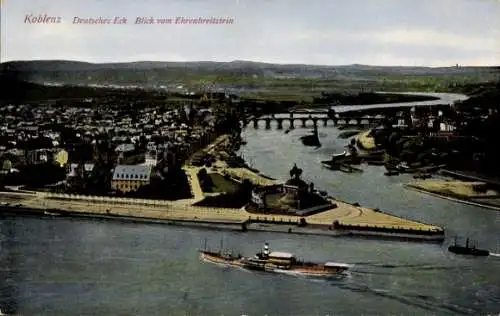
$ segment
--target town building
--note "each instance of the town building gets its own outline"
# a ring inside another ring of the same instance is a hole
[[[117,165],[114,170],[111,182],[111,189],[117,191],[126,192],[135,191],[141,187],[141,186],[148,185],[150,182],[152,167],[149,165]]]
[[[158,161],[158,153],[155,151],[147,151],[145,155],[145,162],[140,165],[155,167],[157,165]]]
[[[86,179],[87,179],[91,176],[95,166],[93,163],[77,164],[79,163],[71,163],[66,165],[66,171],[67,169],[66,178],[66,183],[68,187],[82,186]]]

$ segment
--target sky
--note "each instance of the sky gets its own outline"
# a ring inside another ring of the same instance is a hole
[[[364,64],[377,65],[430,66],[472,65],[477,66],[500,65],[500,0],[203,0],[1,0],[1,61],[43,59],[61,59],[93,62],[164,61],[221,61],[246,60],[285,64],[296,63],[327,65]],[[158,19],[182,17],[189,18],[231,18],[233,24],[135,24],[137,17],[150,17]],[[113,19],[118,16],[127,18],[127,24],[105,24],[97,25],[73,24],[75,18]],[[25,19],[31,16],[36,19],[39,15],[60,18],[60,23],[30,23]]]

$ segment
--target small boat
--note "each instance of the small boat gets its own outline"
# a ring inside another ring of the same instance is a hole
[[[344,160],[345,162],[346,157],[348,157],[347,151],[345,151],[339,154],[333,154],[331,159],[329,160],[321,161],[322,164],[326,166],[329,165],[327,166],[338,164],[343,162]]]
[[[344,153],[340,154],[334,154],[330,160],[321,161],[322,164],[327,167],[329,166],[342,165],[346,164],[349,165],[360,165],[362,161],[360,157],[356,155],[352,155],[348,153]]]
[[[340,166],[339,170],[343,172],[348,173],[359,172],[357,173],[363,172],[363,170],[352,166],[347,164],[340,164]]]
[[[427,179],[432,178],[432,175],[429,173],[420,173],[412,176],[414,177],[412,178],[417,179],[425,179],[423,180]]]
[[[221,251],[216,252],[207,250],[200,250],[200,258],[207,262],[229,266],[242,268],[246,270],[254,270],[266,272],[286,274],[296,276],[327,278],[339,276],[349,269],[350,265],[346,264],[330,262],[318,263],[303,261],[298,260],[293,254],[286,252],[270,251],[268,243],[265,243],[263,250],[252,257],[245,257],[241,255],[234,255]]]
[[[455,240],[454,245],[452,245],[448,247],[448,251],[452,252],[456,254],[466,255],[479,256],[489,256],[490,252],[487,250],[479,249],[474,246],[469,246],[469,238],[466,239],[466,244],[465,246],[461,246],[457,244],[457,240],[455,237]]]
[[[365,160],[365,162],[369,165],[380,166],[384,166],[385,164],[385,162],[381,160]]]
[[[337,159],[343,158],[347,156],[347,151],[343,151],[342,153],[338,154],[333,154],[331,160],[332,161],[339,160]]]
[[[47,211],[44,211],[44,215],[51,216],[58,216],[62,215],[60,213],[56,213]]]
[[[400,173],[414,173],[419,171],[419,168],[411,167],[408,163],[404,162],[401,162],[394,167],[394,169]]]
[[[0,316],[15,316],[15,314],[7,314],[2,312],[2,310],[0,310]]]
[[[386,176],[396,176],[400,174],[399,171],[392,169],[387,171],[383,174]]]
[[[341,163],[333,163],[329,161],[323,161],[321,162],[323,167],[328,169],[331,170],[336,171],[340,170],[341,166]]]

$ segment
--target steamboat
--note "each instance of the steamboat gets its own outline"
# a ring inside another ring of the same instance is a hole
[[[200,256],[202,260],[212,263],[242,268],[247,270],[251,270],[300,276],[326,278],[341,276],[344,272],[348,270],[350,266],[346,264],[330,262],[321,263],[317,263],[298,260],[292,253],[276,251],[270,251],[268,243],[265,243],[263,250],[252,257],[247,257],[240,255],[235,255],[222,251],[218,251],[200,250]]]
[[[457,244],[457,240],[455,237],[455,240],[454,245],[448,246],[448,250],[453,253],[462,255],[483,256],[489,256],[490,254],[489,250],[479,249],[474,246],[470,246],[469,244],[469,240],[467,237],[465,246],[461,246]]]

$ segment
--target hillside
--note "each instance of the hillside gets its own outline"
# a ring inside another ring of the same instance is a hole
[[[156,88],[164,88],[181,93],[194,90],[205,89],[207,85],[213,88],[225,89],[243,96],[261,99],[288,100],[311,102],[313,98],[323,91],[425,91],[462,92],[462,87],[472,84],[478,84],[496,81],[500,78],[498,67],[442,67],[436,68],[420,67],[352,65],[330,66],[295,64],[274,64],[248,61],[216,62],[207,61],[191,62],[169,62],[143,61],[123,63],[105,63],[101,64],[66,60],[39,60],[37,61],[13,61],[0,64],[0,75],[18,80],[48,84],[107,85],[138,86]]]
[[[297,64],[275,64],[246,61],[216,62],[205,61],[187,62],[169,62],[143,61],[123,63],[93,63],[63,60],[40,60],[36,61],[11,61],[0,64],[0,71],[14,71],[24,73],[59,72],[81,72],[141,70],[170,72],[182,70],[190,73],[209,74],[227,74],[258,75],[267,77],[280,76],[292,76],[301,77],[305,76],[324,77],[343,75],[362,76],[405,75],[446,75],[488,73],[499,69],[495,67],[439,67],[435,68],[427,67],[381,66],[360,65],[356,64],[350,65],[332,66]]]

